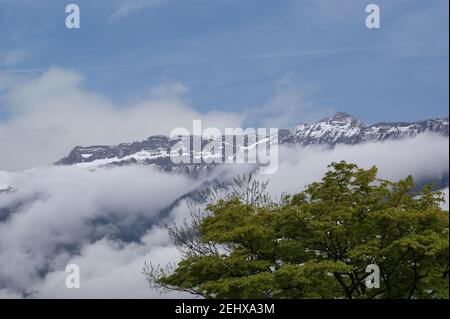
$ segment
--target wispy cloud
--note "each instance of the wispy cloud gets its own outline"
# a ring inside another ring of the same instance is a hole
[[[259,59],[282,58],[292,57],[311,56],[315,56],[334,55],[341,54],[362,53],[364,54],[372,52],[376,52],[391,51],[395,50],[395,47],[380,46],[378,47],[359,47],[337,48],[322,48],[305,50],[287,51],[262,52],[258,54],[248,55],[237,57],[240,59]]]
[[[258,125],[262,127],[267,127],[288,128],[292,127],[300,122],[309,122],[317,120],[333,113],[335,110],[321,108],[317,107],[310,98],[310,94],[315,88],[309,84],[301,85],[289,75],[288,75],[276,82],[277,89],[275,94],[272,98],[262,105],[249,109],[244,112],[247,120],[250,119]]]
[[[164,216],[158,213],[183,194],[196,188],[201,183],[184,176],[161,173],[149,167],[125,167],[93,171],[75,167],[57,167],[53,166],[14,174],[0,174],[0,181],[6,177],[16,191],[0,195],[0,207],[7,207],[16,202],[29,203],[9,216],[0,213],[0,298],[16,298],[25,295],[44,298],[99,297],[144,298],[159,297],[159,292],[149,290],[141,271],[145,260],[163,264],[176,261],[179,257],[176,249],[171,243],[164,226]],[[78,289],[66,289],[64,285],[65,267],[69,262],[79,265],[82,272],[82,287]]]
[[[108,144],[115,144],[126,141],[142,140],[153,134],[168,134],[176,127],[192,127],[192,119],[201,119],[206,127],[214,126],[220,128],[240,126],[242,120],[241,116],[234,113],[214,111],[203,113],[192,107],[184,96],[189,89],[179,83],[165,83],[150,90],[149,95],[132,104],[117,105],[107,96],[84,90],[82,86],[84,78],[78,73],[56,68],[52,68],[40,76],[14,84],[13,76],[4,76],[0,78],[0,87],[4,90],[5,110],[11,116],[6,120],[0,120],[0,147],[2,151],[0,158],[0,169],[5,170],[24,169],[53,162],[77,145]]]
[[[142,9],[156,7],[168,1],[166,0],[116,0],[116,10],[111,14],[109,18],[109,22],[113,22],[123,18],[130,14],[131,14]]]
[[[0,65],[7,66],[9,67],[14,66],[26,60],[31,56],[30,52],[24,50],[18,49],[14,49],[16,50],[5,51],[7,52],[1,52],[0,50]]]

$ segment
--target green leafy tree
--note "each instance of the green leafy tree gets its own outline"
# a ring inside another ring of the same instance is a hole
[[[207,194],[208,204],[204,210],[191,207],[191,218],[182,225],[172,225],[168,227],[169,233],[182,254],[183,258],[178,264],[164,267],[147,264],[143,270],[151,286],[187,292],[209,298],[448,298],[449,245],[448,230],[448,213],[439,207],[444,198],[441,193],[432,191],[431,186],[425,186],[420,192],[414,192],[415,186],[412,176],[394,183],[377,177],[376,167],[366,170],[345,162],[331,164],[328,171],[321,181],[310,184],[303,192],[292,196],[284,195],[280,201],[273,201],[266,191],[267,183],[256,182],[251,176],[236,178],[233,190],[227,195],[217,188]],[[380,288],[368,288],[366,281],[371,273],[367,271],[367,266],[376,264],[380,271]]]

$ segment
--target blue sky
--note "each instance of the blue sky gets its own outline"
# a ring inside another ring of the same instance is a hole
[[[0,0],[0,75],[35,78],[52,66],[75,71],[86,77],[82,87],[109,97],[118,104],[139,99],[147,93],[150,87],[166,82],[179,82],[189,88],[188,98],[196,110],[204,112],[214,110],[237,112],[262,106],[285,90],[293,89],[301,91],[311,110],[308,120],[338,111],[348,112],[370,123],[380,121],[412,120],[448,116],[448,0],[415,0],[379,1],[343,0],[131,0],[126,1],[100,0]],[[81,10],[81,30],[69,30],[65,28],[65,6],[71,2],[78,4]],[[365,5],[376,2],[381,7],[381,29],[370,30],[365,27]],[[301,122],[301,118],[291,121]]]

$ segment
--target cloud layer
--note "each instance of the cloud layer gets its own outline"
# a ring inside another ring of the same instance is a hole
[[[126,167],[94,171],[73,167],[47,167],[19,173],[3,173],[0,177],[17,191],[0,194],[0,296],[16,295],[31,297],[149,297],[157,295],[148,289],[141,271],[146,259],[163,264],[177,259],[177,252],[170,242],[163,226],[165,216],[160,216],[160,211],[185,193],[194,189],[200,182],[185,177],[160,173],[149,167]],[[65,266],[69,263],[77,263],[81,268],[83,288],[71,290],[65,288]]]
[[[18,191],[0,193],[0,297],[59,298],[139,298],[190,297],[178,294],[161,294],[148,288],[141,272],[145,260],[162,265],[179,260],[179,255],[169,239],[163,223],[174,220],[179,222],[188,215],[185,200],[167,215],[161,215],[161,209],[171,204],[184,194],[196,188],[203,180],[193,180],[185,176],[159,173],[150,167],[137,166],[101,169],[94,171],[78,167],[44,167],[17,173],[0,172],[0,185],[12,187]],[[279,168],[277,174],[258,176],[262,179],[270,178],[269,191],[275,198],[284,192],[293,193],[299,192],[308,184],[321,178],[328,164],[333,161],[347,160],[366,168],[377,164],[381,177],[396,180],[411,174],[420,179],[437,179],[448,174],[449,151],[447,138],[435,136],[421,136],[407,140],[349,146],[338,146],[334,149],[320,148],[281,148]],[[66,276],[65,266],[73,262],[81,267],[81,289],[67,289],[64,284]],[[248,167],[225,165],[211,175],[210,180],[227,181],[237,174],[248,172]],[[443,206],[448,209],[448,187],[446,193],[447,203]]]
[[[418,181],[429,180],[437,180],[448,175],[449,170],[448,166],[449,160],[448,137],[429,135],[421,135],[414,138],[374,143],[351,145],[338,145],[333,149],[322,147],[305,148],[301,147],[280,147],[280,161],[277,174],[270,176],[270,189],[275,195],[284,192],[299,192],[308,184],[321,178],[327,169],[327,165],[334,161],[345,161],[358,164],[361,168],[369,168],[374,165],[378,166],[380,176],[395,181],[412,174]]]

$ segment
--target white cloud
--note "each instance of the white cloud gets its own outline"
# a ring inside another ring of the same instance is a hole
[[[149,288],[142,271],[145,262],[150,260],[154,263],[164,265],[179,260],[180,256],[177,250],[170,242],[165,229],[161,228],[154,228],[144,236],[141,243],[133,243],[125,244],[107,239],[103,239],[82,248],[80,256],[75,256],[68,262],[80,266],[80,276],[81,284],[79,289],[67,289],[64,284],[67,273],[60,270],[49,273],[44,280],[33,287],[38,292],[32,297],[41,298],[175,298],[180,298],[184,294],[176,293],[163,293]]]
[[[6,215],[0,209],[0,294],[5,296],[26,295],[30,297],[81,297],[157,297],[160,293],[149,289],[141,272],[145,260],[163,264],[176,261],[179,256],[175,248],[171,243],[163,226],[166,216],[161,216],[160,211],[182,195],[196,188],[200,182],[181,175],[163,174],[149,167],[122,167],[95,171],[74,167],[46,167],[18,173],[3,173],[0,178],[7,178],[10,186],[18,191],[0,195],[0,208],[20,206],[11,214]],[[80,265],[82,289],[68,290],[65,286],[65,267],[69,262]]]
[[[277,86],[278,90],[275,96],[263,105],[247,111],[246,115],[259,125],[263,127],[290,128],[300,123],[305,123],[316,120],[332,113],[330,110],[318,109],[308,98],[308,94],[312,89],[307,86],[297,86],[291,78],[287,77],[278,81]]]
[[[168,0],[116,0],[116,8],[114,12],[110,15],[109,20],[111,22],[116,21],[127,16],[128,15],[140,10],[150,8],[157,7],[166,2]]]
[[[449,154],[448,144],[449,139],[441,136],[427,135],[423,135],[409,139],[352,145],[339,145],[332,149],[325,147],[313,147],[309,148],[280,146],[280,161],[277,173],[269,176],[270,182],[270,189],[273,194],[279,194],[284,192],[293,193],[302,191],[306,185],[320,179],[327,169],[327,165],[334,161],[345,161],[358,164],[361,168],[369,168],[374,165],[379,168],[379,177],[396,180],[412,175],[417,179],[438,179],[448,174]],[[267,176],[261,176],[262,179],[267,179]]]
[[[19,299],[23,297],[21,295],[17,293],[12,290],[8,289],[0,289],[0,299]]]
[[[9,174],[5,172],[0,171],[0,191],[8,189],[9,186],[11,182],[11,179],[10,174]]]
[[[86,90],[82,88],[83,77],[77,73],[57,68],[53,68],[37,78],[24,82],[8,86],[5,99],[10,114],[9,119],[0,121],[0,170],[18,170],[51,163],[66,155],[76,145],[111,144],[141,140],[155,134],[167,134],[176,127],[191,128],[193,119],[202,119],[204,127],[214,126],[223,129],[227,127],[238,127],[242,121],[241,116],[230,113],[213,111],[206,113],[196,112],[182,96],[189,90],[179,83],[168,83],[153,89],[149,98],[130,105],[116,105],[106,97]]]

